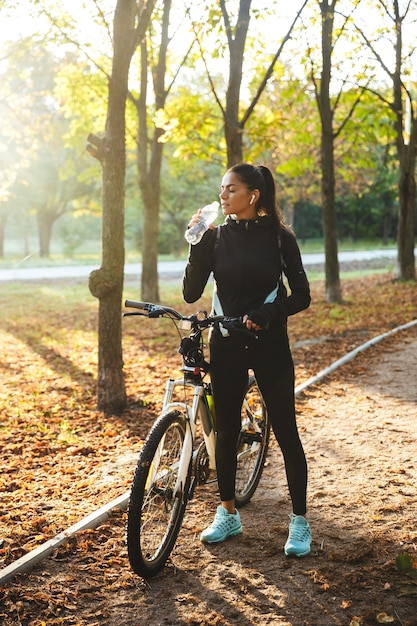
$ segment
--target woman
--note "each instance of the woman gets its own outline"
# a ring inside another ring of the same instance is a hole
[[[277,206],[274,180],[269,168],[242,163],[230,168],[223,177],[220,196],[225,222],[215,230],[212,225],[199,243],[191,247],[183,281],[183,295],[186,302],[194,302],[201,297],[211,272],[215,281],[213,307],[216,313],[241,318],[249,330],[256,331],[258,338],[254,345],[238,333],[227,336],[214,328],[210,337],[210,373],[216,412],[217,439],[216,450],[216,470],[221,502],[217,509],[213,523],[203,531],[200,538],[204,542],[215,543],[242,532],[240,517],[235,505],[236,450],[241,421],[241,409],[249,368],[253,370],[268,411],[273,431],[283,454],[293,512],[290,516],[289,536],[284,548],[285,554],[303,557],[310,553],[311,531],[306,518],[307,464],[296,424],[294,390],[294,367],[287,334],[287,317],[307,308],[310,303],[310,290],[295,237],[284,224]],[[283,271],[286,275],[291,292],[288,298],[281,280]],[[199,219],[197,214],[190,221],[190,227]]]

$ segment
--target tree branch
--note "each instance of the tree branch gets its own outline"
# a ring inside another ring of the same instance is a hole
[[[60,33],[67,42],[75,46],[92,64],[97,69],[105,75],[108,80],[110,80],[110,75],[86,50],[81,44],[70,36],[59,24],[52,14],[49,13],[46,9],[42,7],[41,10],[41,14],[44,14],[50,22],[53,27]]]
[[[166,90],[166,93],[169,94],[174,84],[176,79],[178,76],[187,59],[191,52],[193,47],[197,40],[196,36],[193,41],[191,43],[181,62],[180,62],[176,71],[174,74],[172,79],[169,85]]]
[[[220,5],[225,25],[228,42],[229,50],[231,50],[233,46],[233,41],[232,29],[228,12],[227,11],[226,5],[224,0],[220,0]]]
[[[337,130],[333,133],[333,137],[336,139],[342,131],[347,123],[352,117],[355,110],[360,101],[363,94],[366,91],[367,85],[361,87],[361,90],[344,119]],[[369,84],[369,80],[368,83],[366,84]]]
[[[110,26],[106,19],[105,15],[101,7],[100,1],[98,0],[93,0],[94,3],[97,10],[97,12],[101,19],[107,32],[108,38],[112,43],[113,39]]]
[[[357,31],[361,36],[368,47],[371,51],[375,58],[384,70],[388,75],[391,80],[393,80],[393,74],[386,65],[383,60],[380,54],[376,50],[361,28],[356,24],[354,26]]]
[[[92,156],[102,163],[104,156],[104,150],[103,139],[94,134],[90,133],[87,138],[88,142],[86,149],[89,153]]]
[[[209,82],[211,90],[224,118],[225,116],[225,110],[222,103],[218,97],[214,82],[209,71],[208,66],[200,38],[200,32],[202,28],[200,25],[197,30],[197,28],[194,22],[191,17],[190,10],[188,6],[186,6],[186,12],[190,19],[191,24],[199,49],[202,60],[205,67],[206,72]]]
[[[141,42],[145,36],[156,1],[157,0],[139,0],[137,3],[137,25],[135,29],[134,40],[134,49],[136,49]]]
[[[285,44],[290,38],[293,30],[303,10],[307,4],[308,0],[305,0],[292,23],[287,33],[283,39],[259,86],[255,95],[252,101],[243,116],[240,122],[240,127],[243,129],[258,102],[265,88],[268,81],[271,77],[276,63],[281,54]]]

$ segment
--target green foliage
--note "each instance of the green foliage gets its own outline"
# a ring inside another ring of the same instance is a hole
[[[8,106],[4,108],[6,127],[13,129],[7,138],[7,144],[11,146],[15,161],[15,173],[12,186],[8,188],[9,198],[23,223],[27,223],[26,216],[32,213],[36,215],[39,229],[40,251],[42,256],[48,256],[53,223],[61,216],[70,211],[84,211],[97,205],[97,196],[91,182],[94,178],[85,175],[84,166],[87,161],[84,142],[81,150],[79,143],[66,141],[71,133],[71,122],[62,105],[62,94],[55,90],[55,81],[59,72],[65,64],[41,42],[31,37],[8,45],[7,70],[3,77],[3,85],[8,95]]]
[[[67,211],[76,216],[101,211],[101,166],[85,152],[87,134],[101,135],[105,130],[109,73],[111,69],[111,24],[114,8],[112,3],[80,3],[79,10],[69,4],[43,0],[29,2],[28,10],[43,17],[41,22],[33,22],[40,34],[3,43],[0,76],[2,83],[0,146],[0,224],[27,223],[29,213],[48,215],[52,223]],[[218,0],[196,0],[185,10],[183,3],[174,3],[167,73],[170,92],[165,108],[156,112],[149,96],[148,115],[149,129],[162,126],[164,147],[159,251],[181,254],[183,250],[183,231],[191,213],[215,195],[227,159],[222,111],[214,97],[212,85],[224,107],[227,79],[229,49]],[[340,239],[353,241],[367,234],[386,242],[395,238],[398,206],[398,161],[395,152],[392,112],[383,100],[390,97],[375,61],[354,27],[361,26],[378,48],[391,23],[378,2],[349,13],[357,2],[346,4],[347,21],[338,12],[335,24],[336,45],[333,52],[332,97],[335,130],[343,129],[335,138],[336,195]],[[320,237],[320,126],[311,75],[320,81],[320,20],[318,3],[310,3],[299,26],[294,32],[244,130],[244,159],[269,165],[277,176],[279,202],[302,240]],[[294,9],[274,1],[261,5],[253,3],[245,53],[243,84],[239,106],[240,115],[247,109],[280,42],[282,24]],[[140,247],[142,206],[136,168],[137,111],[131,102],[127,105],[128,169],[126,183],[126,237]],[[149,31],[151,67],[156,64],[156,44],[161,28],[159,4]],[[135,58],[131,66],[130,87],[135,96],[141,91],[139,65]],[[76,242],[79,222],[71,219],[63,224],[66,239]],[[238,3],[227,4],[232,26],[236,23]],[[349,113],[363,85],[369,87],[349,118]],[[10,12],[19,17],[22,3],[10,3]],[[183,57],[197,34],[202,48],[195,43],[187,58]],[[211,77],[210,84],[201,57],[203,53]],[[409,78],[409,68],[404,66],[404,78]],[[406,20],[413,19],[413,8]],[[388,45],[382,51],[390,55]],[[410,84],[411,96],[416,85]]]
[[[405,552],[400,554],[396,557],[396,564],[398,571],[412,578],[417,579],[417,561],[415,557],[412,557],[409,553]]]
[[[165,132],[161,139],[165,143],[171,142],[175,145],[174,157],[187,160],[197,156],[201,157],[204,146],[204,158],[209,157],[224,163],[224,139],[222,133],[222,120],[217,109],[209,95],[205,95],[201,89],[204,79],[198,82],[200,89],[196,91],[188,86],[182,86],[172,95],[164,110],[160,110],[155,113],[154,122],[158,127],[163,128]]]
[[[55,76],[53,92],[63,116],[67,121],[67,127],[62,137],[65,147],[72,150],[74,156],[66,162],[64,174],[75,175],[86,183],[101,177],[100,167],[99,163],[88,155],[85,148],[88,135],[92,132],[99,135],[103,132],[105,127],[107,100],[107,84],[105,75],[92,68],[87,62],[83,62],[79,57],[67,58],[66,63],[60,65]],[[102,61],[103,67],[110,62],[105,57]],[[80,169],[80,159],[84,167]]]
[[[59,232],[62,242],[64,255],[69,258],[74,258],[76,251],[88,241],[92,238],[99,240],[100,236],[100,225],[97,218],[96,219],[89,215],[81,215],[77,217],[73,216],[65,216],[62,221],[60,227]]]
[[[318,199],[320,179],[319,174],[319,152],[320,132],[316,105],[309,91],[305,89],[305,83],[289,75],[289,70],[278,65],[273,79],[264,93],[259,104],[247,126],[245,149],[254,161],[267,163],[277,175],[278,191],[279,200],[282,206],[299,203],[312,202]]]
[[[199,208],[217,198],[218,191],[223,170],[223,165],[215,160],[211,160],[209,156],[203,159],[201,155],[190,154],[186,159],[172,155],[172,147],[168,145],[166,150],[161,182],[161,210],[158,245],[159,253],[183,257],[189,248],[184,239],[184,233],[191,215]],[[136,250],[140,250],[142,243],[142,223],[141,219],[142,203],[138,196],[134,197],[134,187],[128,187],[128,201],[126,207],[126,234],[129,242],[131,242]]]
[[[188,247],[184,239],[184,233],[191,216],[196,210],[218,198],[218,192],[221,178],[223,171],[222,164],[208,158],[203,159],[197,156],[193,156],[187,160],[176,158],[169,158],[167,163],[168,167],[163,176],[162,193],[163,214],[161,218],[159,246],[160,253],[172,253],[176,256],[180,256],[186,252]]]

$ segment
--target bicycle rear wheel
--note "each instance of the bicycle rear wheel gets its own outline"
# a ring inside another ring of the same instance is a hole
[[[256,381],[254,377],[249,377],[247,389],[241,411],[242,424],[237,447],[237,468],[235,492],[235,499],[236,507],[240,508],[250,501],[259,483],[263,470],[268,449],[270,433],[270,423],[264,402]]]
[[[163,567],[173,548],[179,532],[186,507],[190,478],[192,454],[190,460],[186,483],[183,487],[181,494],[174,496],[174,488],[177,481],[180,457],[183,451],[186,428],[186,418],[178,411],[172,411],[160,417],[155,423],[146,440],[139,458],[132,485],[128,510],[127,529],[127,548],[129,561],[134,572],[145,578],[149,578],[157,574]]]

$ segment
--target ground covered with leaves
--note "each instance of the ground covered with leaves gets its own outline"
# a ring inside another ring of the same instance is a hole
[[[245,533],[218,546],[205,547],[197,540],[200,532],[211,519],[218,500],[215,481],[198,489],[190,505],[175,549],[163,573],[146,583],[131,572],[126,555],[124,531],[126,513],[117,509],[103,525],[78,533],[37,566],[0,586],[0,621],[7,626],[17,625],[170,624],[320,626],[390,623],[411,626],[417,624],[417,489],[415,467],[417,443],[415,364],[417,356],[417,331],[415,327],[384,339],[297,397],[298,421],[309,464],[309,515],[313,531],[312,555],[302,560],[286,559],[283,553],[290,509],[282,461],[277,445],[272,443],[261,484],[251,503],[241,512]],[[121,416],[104,417],[96,410],[97,304],[83,283],[32,283],[7,285],[0,294],[0,433],[2,473],[0,479],[0,556],[3,568],[129,489],[137,456],[148,430],[158,412],[166,378],[180,368],[176,334],[170,322],[132,318],[123,319],[125,371],[130,408]],[[312,283],[313,305],[289,322],[298,385],[369,339],[417,318],[417,295],[415,285],[397,283],[387,274],[343,280],[344,305],[325,304],[322,283]],[[196,306],[182,305],[177,286],[168,284],[163,294],[164,302],[193,313]],[[139,297],[134,284],[126,285],[126,297]]]

